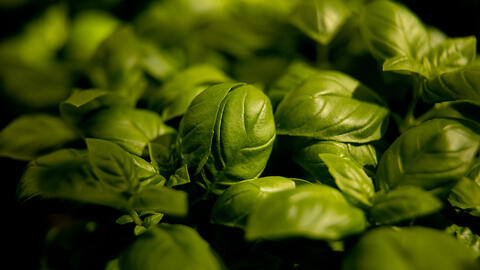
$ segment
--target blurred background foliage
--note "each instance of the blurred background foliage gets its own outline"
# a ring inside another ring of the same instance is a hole
[[[369,72],[379,68],[364,46],[356,28],[356,15],[349,18],[335,36],[308,36],[312,22],[296,20],[297,16],[308,17],[309,8],[291,11],[292,2],[277,0],[138,0],[134,1],[108,0],[57,1],[51,0],[0,0],[0,104],[2,128],[18,115],[30,112],[58,113],[58,103],[70,96],[74,88],[97,88],[115,91],[138,102],[136,106],[153,108],[157,105],[146,99],[167,80],[184,68],[206,63],[217,68],[231,78],[255,84],[262,89],[268,89],[293,61],[301,61],[317,67],[337,69],[350,74],[378,91],[387,101],[392,110],[402,112],[405,108],[400,107],[411,97],[396,77]],[[120,226],[115,226],[116,213],[106,209],[62,202],[33,200],[27,204],[18,202],[15,191],[25,163],[1,158],[4,182],[3,195],[9,203],[3,219],[12,228],[4,232],[14,236],[10,250],[15,256],[7,256],[13,261],[20,253],[24,260],[12,262],[16,269],[101,269],[128,240],[117,235],[131,235]],[[427,24],[436,27],[450,36],[480,35],[480,0],[439,1],[429,0],[419,1],[402,1]],[[355,13],[356,6],[368,0],[349,0],[350,9]]]

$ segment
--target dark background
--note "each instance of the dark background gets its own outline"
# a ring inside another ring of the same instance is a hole
[[[86,207],[67,203],[57,204],[53,202],[38,201],[34,200],[27,203],[18,202],[16,194],[17,185],[26,163],[0,158],[2,185],[2,198],[6,198],[5,208],[2,212],[3,233],[4,237],[3,245],[9,252],[2,264],[5,268],[9,264],[11,269],[39,269],[41,255],[46,252],[45,243],[46,234],[52,222],[69,224],[71,216],[82,217],[87,221],[92,219],[105,221],[106,227],[98,229],[96,235],[78,233],[77,239],[64,239],[66,243],[71,241],[78,243],[78,247],[68,247],[72,249],[88,249],[91,261],[102,260],[111,255],[102,253],[102,243],[116,244],[120,247],[124,244],[116,236],[124,233],[119,226],[108,226],[116,216],[108,209],[92,211]],[[405,4],[418,15],[425,24],[434,26],[445,32],[449,36],[455,37],[473,35],[480,38],[480,0],[474,0],[403,0]],[[0,41],[18,33],[26,23],[33,19],[49,6],[60,1],[33,0],[27,1],[0,0]],[[152,1],[146,0],[123,1],[113,0],[100,1],[90,0],[66,1],[72,14],[85,9],[98,8],[107,10],[114,14],[122,20],[129,21]],[[8,124],[17,114],[6,105],[4,100],[0,100],[0,129]],[[60,261],[57,268],[63,269]],[[86,225],[78,229],[85,231]],[[82,260],[81,256],[73,259]],[[95,269],[94,265],[89,269]]]

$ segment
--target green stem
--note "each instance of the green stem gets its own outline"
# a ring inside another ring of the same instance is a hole
[[[133,219],[135,223],[135,224],[140,226],[144,223],[143,222],[136,211],[134,210],[129,210],[129,214]]]

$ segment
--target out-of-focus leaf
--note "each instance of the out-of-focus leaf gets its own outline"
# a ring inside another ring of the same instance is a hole
[[[90,10],[79,13],[75,16],[72,22],[71,29],[66,47],[66,53],[72,60],[79,61],[88,61],[95,52],[100,44],[112,33],[119,24],[119,21],[114,17],[108,13],[97,10]]]
[[[63,100],[67,98],[71,90],[71,77],[68,70],[64,67],[56,65],[41,68],[31,67],[14,60],[9,60],[3,62],[0,66],[0,91],[7,102],[15,105],[15,109],[38,110],[55,108]]]
[[[68,34],[68,26],[67,9],[65,5],[60,4],[53,5],[47,9],[41,16],[27,24],[24,30],[19,35],[0,43],[0,59],[8,58],[22,62],[33,67],[45,67],[50,65],[56,61],[56,53],[66,42]]]
[[[24,160],[31,160],[58,148],[65,144],[78,138],[77,134],[59,118],[54,116],[43,114],[34,114],[30,115],[24,115],[14,120],[0,132],[0,156],[3,156],[15,159]]]
[[[158,112],[161,114],[164,120],[168,120],[180,116],[185,113],[188,107],[192,101],[197,95],[210,86],[217,83],[225,82],[230,80],[223,72],[214,67],[206,65],[198,65],[186,69],[176,75],[170,80],[165,83],[158,91],[154,92],[149,99],[149,108]]]
[[[132,103],[129,99],[110,91],[95,89],[90,89],[86,90],[75,90],[69,98],[61,102],[59,106],[60,114],[64,120],[73,125],[78,125],[88,114],[106,107],[133,107]]]
[[[143,232],[127,249],[119,258],[119,264],[122,270],[149,270],[161,268],[166,269],[212,270],[218,270],[222,269],[220,263],[207,242],[201,238],[199,234],[191,228],[184,225],[161,224],[157,227]]]
[[[352,269],[361,270],[381,269],[400,270],[408,270],[412,269],[421,270],[427,270],[431,269],[446,270],[456,269],[461,270],[471,270],[478,269],[479,264],[473,251],[466,247],[451,236],[443,232],[428,228],[422,227],[416,227],[395,229],[382,227],[371,231],[362,237],[347,256],[342,264],[342,270],[348,270]]]
[[[323,44],[328,44],[335,36],[345,22],[349,17],[351,15],[350,10],[344,0],[299,0],[291,15],[291,22],[313,39]]]

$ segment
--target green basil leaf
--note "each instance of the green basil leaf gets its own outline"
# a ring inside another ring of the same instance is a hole
[[[131,191],[135,190],[138,184],[138,178],[135,172],[133,160],[129,153],[116,144],[105,140],[97,139],[86,139],[86,143],[88,148],[89,159],[92,166],[93,171],[100,181],[106,184],[113,189],[120,192],[125,191]]]
[[[334,154],[327,153],[318,154],[320,158],[326,165],[330,173],[334,178],[337,186],[342,192],[348,200],[358,207],[367,208],[372,206],[372,199],[375,191],[372,181],[362,168],[353,161],[351,159]]]
[[[386,59],[383,64],[383,71],[391,71],[402,74],[411,75],[416,74],[420,75],[425,78],[429,77],[429,72],[425,66],[420,62],[408,56],[403,55],[399,55]]]
[[[33,114],[31,115],[24,115],[17,118],[3,129],[0,133],[0,156],[23,160],[31,160],[56,149],[67,143],[72,141],[78,138],[77,134],[58,117],[42,114]]]
[[[261,178],[241,181],[227,188],[217,200],[213,207],[211,217],[211,222],[217,224],[225,225],[227,226],[244,228],[246,226],[247,218],[253,210],[260,202],[262,200],[270,194],[276,192],[295,188],[296,184],[290,179],[278,176],[270,176]]]
[[[152,165],[163,175],[167,177],[173,173],[177,168],[177,155],[175,142],[177,133],[167,133],[158,137],[153,141],[148,144],[148,148],[150,160]]]
[[[149,108],[160,113],[163,119],[168,120],[183,115],[194,98],[204,90],[210,86],[217,83],[225,82],[230,80],[223,72],[212,66],[204,65],[198,65],[186,69],[176,75],[170,80],[165,83],[162,87],[149,98]]]
[[[447,35],[440,30],[434,27],[428,25],[426,26],[429,37],[430,43],[430,45],[432,48],[437,46],[444,42],[448,38]]]
[[[89,203],[104,205],[122,210],[129,209],[127,198],[120,193],[115,191],[103,184],[93,177],[86,152],[72,149],[62,149],[34,160],[30,162],[21,180],[19,189],[21,198],[27,198],[35,197],[69,199]]]
[[[322,71],[308,78],[297,88],[289,92],[277,108],[275,115],[278,133],[283,135],[313,137],[318,139],[362,143],[380,139],[387,125],[389,112],[380,99],[373,91],[364,86],[354,79],[341,73],[333,71]]]
[[[164,213],[169,215],[180,216],[185,216],[188,210],[187,195],[184,191],[175,190],[167,187],[157,186],[147,187],[140,190],[136,193],[132,197],[130,202],[132,207],[137,210],[144,211],[156,211]]]
[[[150,228],[156,225],[161,221],[164,216],[164,214],[160,213],[156,213],[148,216],[143,220],[143,224],[144,224],[146,228]]]
[[[414,186],[402,186],[385,193],[380,193],[375,196],[374,203],[370,211],[370,215],[376,224],[393,224],[402,221],[431,214],[441,209],[443,204],[432,194]]]
[[[183,166],[177,169],[173,175],[171,175],[166,183],[167,186],[174,186],[186,184],[190,182],[190,177],[188,171],[188,169],[186,165]]]
[[[88,114],[97,110],[107,107],[133,107],[134,104],[129,100],[122,96],[110,91],[95,89],[90,89],[86,90],[75,90],[68,99],[60,103],[59,108],[62,118],[69,123],[73,125],[78,125],[82,121],[83,121]]]
[[[415,185],[423,188],[429,190],[456,182],[467,172],[479,148],[479,139],[477,135],[457,121],[446,119],[434,119],[425,122],[418,126],[411,128],[397,138],[394,142],[386,151],[383,155],[380,161],[377,172],[377,182],[381,190],[388,190],[401,185]]]
[[[143,70],[151,76],[159,80],[163,80],[171,75],[176,72],[180,64],[175,58],[170,56],[165,52],[161,50],[156,46],[152,43],[145,41],[139,43],[140,52],[140,56],[141,66]]]
[[[373,230],[362,237],[347,256],[342,265],[342,270],[357,269],[355,270],[380,269],[403,270],[411,269],[424,270],[432,269],[445,270],[455,269],[462,270],[469,270],[478,269],[479,265],[475,258],[475,254],[471,250],[460,243],[453,237],[443,232],[428,228],[419,227],[397,229],[387,228],[381,228]]]
[[[389,1],[374,1],[366,6],[362,17],[363,21],[361,27],[361,31],[369,49],[374,56],[383,60],[397,56],[405,56],[414,60],[419,60],[426,54],[429,49],[429,45],[428,32],[420,20],[409,10],[403,5]]]
[[[224,83],[212,86],[201,93],[192,101],[180,124],[179,131],[179,139],[181,156],[183,161],[187,164],[188,168],[193,169],[194,174],[198,174],[207,161],[210,151],[214,134],[214,130],[217,117],[219,113],[222,102],[232,88],[241,85],[237,83]]]
[[[160,268],[165,269],[213,270],[221,270],[221,264],[207,242],[201,238],[199,234],[191,228],[183,225],[160,224],[157,228],[153,228],[142,233],[127,249],[119,258],[119,265],[122,270],[147,270]]]
[[[466,176],[474,181],[478,184],[480,185],[480,158],[477,158],[473,165],[467,173]]]
[[[317,72],[317,70],[310,66],[300,61],[296,61],[289,65],[289,66],[285,72],[272,86],[269,90],[268,95],[271,100],[273,107],[277,107],[277,106],[286,94],[293,89],[297,88],[305,79]]]
[[[0,44],[0,58],[11,58],[33,67],[44,67],[54,63],[56,54],[64,45],[68,36],[69,25],[67,5],[58,3],[47,7],[44,12],[28,23],[20,34],[12,38],[4,40]]]
[[[460,121],[469,127],[473,130],[478,134],[480,134],[480,121],[477,116],[480,115],[480,104],[472,101],[462,100],[460,101],[455,101],[438,103],[434,104],[434,107],[423,115],[416,119],[419,122],[423,122],[431,119],[438,118],[445,118],[456,119]]]
[[[85,121],[81,123],[81,128],[87,137],[99,138],[112,141],[118,144],[131,153],[141,156],[148,143],[161,135],[169,133],[175,133],[174,129],[164,124],[160,117],[156,113],[146,110],[127,108],[109,108],[100,111],[91,116]]]
[[[78,13],[74,18],[71,24],[71,28],[65,50],[70,59],[78,61],[88,61],[95,52],[98,47],[115,29],[119,25],[119,21],[107,12],[95,10],[89,10]]]
[[[480,65],[471,65],[463,68],[443,73],[431,79],[425,81],[421,90],[421,94],[422,98],[425,102],[432,103],[445,101],[464,100],[470,100],[478,102],[480,101],[480,91],[478,90],[480,86]]]
[[[37,68],[29,66],[15,60],[11,61],[5,59],[1,59],[2,63],[0,66],[0,74],[1,86],[0,91],[7,101],[16,106],[15,109],[22,108],[29,110],[39,110],[56,108],[60,102],[66,99],[70,94],[72,83],[71,75],[65,66],[55,65],[43,68]]]
[[[473,180],[465,177],[459,181],[451,191],[448,200],[452,206],[461,209],[466,212],[474,216],[480,217],[480,184]]]
[[[108,89],[126,97],[135,102],[141,97],[146,88],[147,83],[143,73],[143,59],[141,53],[140,41],[136,37],[133,31],[130,27],[124,26],[116,29],[100,46],[93,57],[90,65],[88,69],[88,74],[95,86],[101,89]]]
[[[308,173],[322,181],[322,179],[329,178],[330,174],[327,167],[320,157],[320,154],[333,154],[353,160],[361,167],[367,166],[376,167],[377,163],[377,157],[375,148],[371,145],[366,144],[360,145],[330,141],[315,141],[299,148],[294,153],[293,160],[305,169]]]
[[[133,218],[129,215],[122,215],[122,216],[116,219],[116,223],[122,225],[130,223],[133,223],[134,222]]]
[[[452,225],[446,228],[446,232],[455,236],[459,242],[463,243],[465,246],[469,247],[474,251],[478,258],[479,256],[480,258],[480,237],[478,234],[474,234],[468,227],[462,227],[455,224]]]
[[[466,66],[474,61],[476,54],[476,39],[473,35],[469,37],[448,39],[431,49],[425,56],[428,60],[430,73],[435,75],[454,70]]]
[[[291,17],[291,22],[310,37],[323,44],[328,44],[332,40],[351,14],[349,8],[343,0],[301,0],[293,10]]]
[[[295,189],[274,193],[262,200],[249,216],[246,228],[246,233],[245,237],[249,240],[260,239],[275,239],[295,237],[304,237],[313,239],[334,240],[340,239],[346,236],[362,232],[366,226],[366,222],[364,214],[361,210],[353,207],[348,203],[340,192],[333,188],[323,185],[312,184],[299,186]]]
[[[208,161],[207,166],[217,180],[218,183],[225,184],[258,177],[264,170],[271,153],[276,135],[275,130],[275,126],[271,104],[267,96],[261,91],[250,85],[243,85],[232,89],[223,101],[216,120],[211,153]]]
[[[119,261],[118,259],[115,259],[108,261],[106,266],[105,269],[106,270],[120,270]]]

